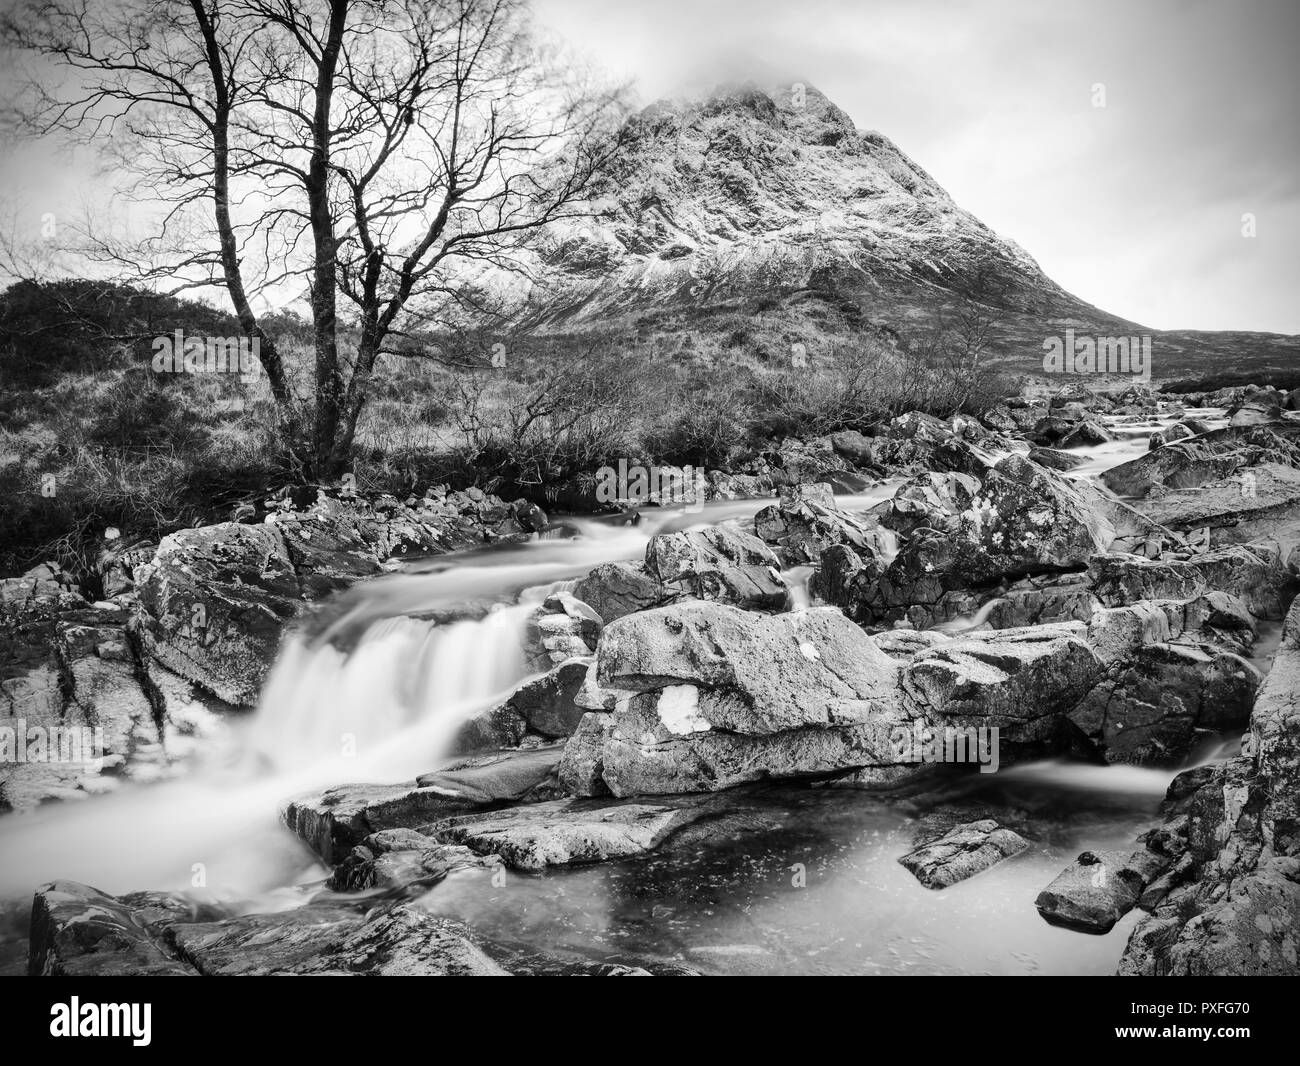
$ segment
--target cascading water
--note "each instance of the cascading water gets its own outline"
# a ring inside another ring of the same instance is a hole
[[[253,715],[230,724],[226,738],[186,768],[185,777],[153,784],[129,784],[107,795],[6,819],[0,899],[22,898],[44,880],[74,878],[115,894],[140,889],[177,889],[239,901],[245,910],[269,910],[303,903],[300,886],[320,879],[326,872],[278,822],[278,809],[292,795],[344,782],[400,782],[435,767],[461,723],[504,698],[528,673],[520,645],[531,606],[601,563],[639,558],[654,533],[747,518],[771,500],[709,503],[701,512],[645,511],[635,526],[580,519],[564,523],[572,535],[410,565],[404,572],[366,582],[339,597],[321,630],[288,636]],[[615,864],[565,872],[559,894],[552,879],[520,879],[510,893],[487,898],[469,882],[450,878],[426,903],[484,926],[510,929],[543,923],[548,941],[609,942],[663,953],[673,943],[702,969],[763,968],[766,955],[783,969],[939,971],[991,968],[1005,972],[1108,972],[1128,929],[1123,921],[1109,937],[1086,938],[1044,925],[1027,902],[1080,847],[1130,847],[1136,828],[1149,823],[1174,770],[1090,766],[1054,761],[1012,767],[971,781],[979,788],[1004,789],[1069,835],[942,893],[925,892],[895,861],[911,840],[907,817],[823,790],[805,793],[836,828],[807,858],[831,855],[819,894],[766,891],[765,884],[785,885],[790,860],[804,861],[801,838],[717,846],[689,861],[712,886],[705,909],[681,885],[694,882],[673,861],[652,859],[627,869]],[[1149,434],[1174,419],[1138,424],[1106,419],[1118,440],[1076,451],[1086,459],[1070,476],[1088,478],[1146,451]],[[862,495],[838,498],[845,511],[864,511],[893,494],[897,481]],[[787,572],[795,609],[808,607],[807,567]],[[979,627],[993,605],[987,604],[963,623]],[[1222,757],[1208,746],[1197,759]]]
[[[523,628],[532,605],[526,603],[492,609],[484,618],[442,624],[401,616],[373,621],[348,654],[329,643],[294,634],[289,637],[266,684],[248,740],[252,750],[280,769],[316,765],[338,758],[358,757],[372,780],[401,780],[426,770],[445,750],[457,728],[495,699],[503,698],[527,674],[522,652]]]
[[[255,910],[301,902],[299,894],[279,887],[307,882],[325,872],[278,822],[278,809],[293,795],[345,782],[398,783],[435,768],[462,723],[500,702],[528,675],[522,652],[523,627],[529,611],[550,592],[567,587],[600,563],[638,559],[653,534],[750,517],[771,500],[709,503],[699,512],[670,509],[648,512],[633,526],[579,518],[565,522],[575,537],[541,539],[453,559],[442,557],[360,585],[340,597],[330,623],[319,633],[298,632],[287,636],[253,715],[231,723],[225,737],[187,767],[183,778],[149,784],[128,784],[103,797],[42,808],[4,821],[6,863],[0,869],[0,899],[21,899],[45,880],[64,878],[84,881],[110,893],[148,888],[197,890],[196,866],[203,870],[204,891]],[[871,493],[842,498],[849,509],[866,509],[893,493],[892,482]],[[479,616],[441,622],[426,620],[464,611],[477,604]]]

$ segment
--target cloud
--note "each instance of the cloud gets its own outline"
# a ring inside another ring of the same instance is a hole
[[[1229,5],[1208,2],[1092,0],[1071,3],[818,0],[539,0],[537,17],[619,76],[635,78],[645,101],[745,76],[805,76],[865,128],[880,129],[930,172],[966,208],[1029,251],[1054,279],[1089,302],[1155,328],[1300,330],[1296,248],[1300,238],[1300,66],[1293,60],[1300,42],[1300,6],[1285,0],[1247,0]],[[1257,239],[1242,238],[1240,216],[1250,210],[1260,221]],[[1105,108],[1092,106],[1096,84],[1105,86]]]

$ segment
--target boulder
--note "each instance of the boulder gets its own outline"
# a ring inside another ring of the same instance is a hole
[[[534,671],[548,670],[572,659],[589,655],[595,648],[603,623],[600,615],[584,602],[569,592],[555,592],[546,597],[543,603],[530,614],[525,624],[524,647],[525,658]]]
[[[231,917],[217,922],[172,925],[165,939],[202,976],[334,975],[425,976],[505,976],[510,972],[487,954],[464,924],[408,902],[367,912],[349,904],[317,903],[293,910]]]
[[[409,829],[398,829],[372,834],[352,850],[335,869],[330,879],[330,887],[339,892],[352,892],[378,889],[390,895],[421,895],[454,872],[491,867],[494,863],[464,847],[439,843],[433,838]]]
[[[1114,436],[1099,423],[1092,420],[1082,420],[1060,439],[1059,446],[1064,449],[1099,445],[1114,440]]]
[[[874,465],[873,444],[872,439],[855,430],[842,430],[829,435],[832,447],[837,454],[859,467]]]
[[[1239,599],[1256,618],[1281,618],[1287,601],[1288,574],[1279,551],[1271,546],[1232,545],[1191,556],[1148,559],[1130,555],[1096,556],[1089,565],[1088,575],[1095,595],[1106,606],[1122,606],[1144,600],[1187,600],[1215,591],[1226,592]]]
[[[584,711],[575,702],[595,658],[588,656],[568,660],[555,667],[544,676],[525,682],[504,703],[467,723],[460,732],[456,750],[466,752],[484,748],[517,746],[528,736],[551,740],[571,736]]]
[[[1297,598],[1287,614],[1281,643],[1269,674],[1258,691],[1241,754],[1216,767],[1200,770],[1187,782],[1176,781],[1180,794],[1178,819],[1185,818],[1189,868],[1181,884],[1174,885],[1134,929],[1118,969],[1125,975],[1300,975],[1300,763],[1300,602]]]
[[[900,858],[899,862],[912,873],[926,888],[941,889],[973,876],[1001,861],[1019,854],[1029,847],[1029,842],[1015,832],[1001,827],[994,820],[982,820],[956,826],[940,837],[925,843]]]
[[[1195,435],[1194,429],[1183,423],[1174,423],[1165,429],[1152,434],[1149,441],[1149,450],[1154,450],[1158,448]]]
[[[1028,454],[1029,459],[1049,469],[1057,471],[1067,471],[1083,464],[1087,460],[1079,455],[1047,447],[1033,447]]]
[[[1267,462],[1238,471],[1231,479],[1185,489],[1157,488],[1134,504],[1142,513],[1161,526],[1172,531],[1207,530],[1213,544],[1262,542],[1272,541],[1286,554],[1300,541],[1300,469]]]
[[[33,976],[102,977],[131,976],[191,976],[197,972],[158,942],[141,912],[127,900],[117,899],[88,886],[67,880],[43,885],[35,895],[32,912],[28,973]],[[190,908],[174,898],[156,894],[142,894],[132,898],[136,904],[175,915]]]
[[[183,530],[163,538],[152,561],[139,568],[137,581],[138,595],[146,614],[144,629],[149,653],[168,669],[200,685],[229,704],[252,706],[276,655],[283,630],[301,608],[303,589],[281,533],[274,525],[250,526],[227,522],[219,525]]]
[[[1104,672],[1100,658],[1086,643],[1086,627],[1076,622],[974,634],[948,641],[918,654],[901,672],[901,686],[911,702],[939,723],[958,727],[999,728],[1000,740],[1015,745],[1033,745],[1058,741],[1063,724],[1062,716],[1071,710],[1098,681]]]
[[[573,594],[579,600],[588,604],[605,623],[611,622],[628,614],[658,606],[673,598],[673,594],[648,574],[644,565],[616,562],[597,566],[574,587]]]
[[[108,602],[92,604],[48,576],[47,567],[6,582],[0,590],[0,775],[0,810],[26,811],[45,802],[107,792],[124,780],[149,781],[176,772],[188,751],[180,734],[225,708],[219,701],[196,692],[194,686],[162,668],[146,656],[137,620],[126,606]]]
[[[1085,489],[1015,453],[1005,458],[981,481],[961,474],[925,475],[900,488],[881,515],[881,523],[909,536],[878,581],[874,608],[878,620],[898,618],[911,605],[936,603],[948,591],[992,584],[1007,577],[1082,568],[1094,554],[1105,551],[1116,537],[1115,526]]]
[[[736,605],[756,610],[784,610],[789,593],[779,571],[779,561],[768,546],[753,535],[721,525],[699,530],[659,534],[652,537],[646,549],[645,564],[648,575],[673,595]]]
[[[1231,427],[1205,433],[1155,449],[1138,458],[1111,468],[1101,475],[1101,481],[1114,492],[1125,497],[1145,497],[1159,486],[1171,489],[1193,488],[1225,480],[1245,468],[1268,462],[1294,467],[1300,465],[1300,426],[1300,422],[1265,426]]]
[[[818,568],[809,578],[808,592],[820,602],[837,607],[856,622],[868,620],[873,616],[877,599],[877,583],[886,566],[874,553],[866,550],[859,552],[845,544],[829,546],[822,554]]]
[[[848,515],[836,506],[830,485],[793,485],[782,490],[779,503],[762,509],[755,517],[755,532],[762,541],[776,550],[785,566],[816,563],[827,548],[835,544],[846,544],[855,548],[883,552],[892,539],[887,531],[881,530],[877,522]]]
[[[1108,932],[1138,901],[1145,883],[1143,875],[1128,865],[1128,856],[1122,853],[1098,853],[1086,851],[1043,890],[1036,899],[1035,905],[1042,917],[1050,923],[1085,932],[1100,934]]]
[[[1261,676],[1257,669],[1240,656],[1187,644],[1155,643],[1139,648],[1125,661],[1115,664],[1068,716],[1101,757],[1110,763],[1177,765],[1189,756],[1199,735],[1221,732],[1247,722]]]
[[[501,976],[514,974],[611,976],[692,973],[684,967],[624,956],[595,963],[550,955],[541,950],[485,939],[463,922],[441,915],[421,902],[371,891],[357,900],[326,893],[301,906],[269,913],[236,913],[158,893],[138,893],[114,898],[83,885],[62,881],[41,890],[36,900],[28,971],[34,974],[93,976],[155,975],[164,976]],[[500,864],[469,856],[466,868],[478,867],[482,878],[499,876]],[[467,849],[435,844],[444,854],[466,857]],[[399,885],[414,895],[418,884]]]
[[[766,777],[794,777],[859,767],[894,767],[898,763],[888,745],[889,729],[909,719],[899,704],[895,681],[898,666],[837,609],[825,608],[768,617],[710,603],[685,603],[625,617],[605,629],[597,653],[598,685],[617,694],[615,711],[588,713],[566,747],[560,771],[564,784],[579,795],[666,793],[715,790]]]

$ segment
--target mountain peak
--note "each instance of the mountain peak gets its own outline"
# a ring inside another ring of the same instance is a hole
[[[667,120],[688,121],[695,119],[728,118],[766,123],[810,144],[832,145],[857,134],[853,119],[809,82],[798,78],[778,81],[745,80],[725,82],[697,95],[658,100],[642,110],[637,118],[644,122],[655,123]]]
[[[608,328],[624,321],[672,321],[778,305],[793,336],[849,338],[864,327],[917,323],[965,300],[1015,314],[1075,316],[1088,308],[1050,281],[1027,254],[959,207],[936,181],[883,134],[858,129],[850,116],[808,80],[767,78],[725,81],[701,92],[655,101],[627,121],[625,149],[591,203],[590,217],[555,227],[536,246],[535,282],[520,317],[554,330]]]

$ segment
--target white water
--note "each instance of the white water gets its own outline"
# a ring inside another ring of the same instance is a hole
[[[195,761],[181,778],[147,785],[127,784],[104,796],[51,806],[3,820],[5,862],[0,868],[0,899],[27,897],[37,885],[56,878],[83,881],[110,893],[149,889],[181,889],[263,910],[290,904],[299,897],[281,887],[324,876],[326,871],[279,825],[278,810],[294,795],[346,782],[405,782],[437,766],[460,725],[503,700],[528,675],[522,654],[522,629],[533,604],[604,562],[639,559],[654,533],[748,518],[772,499],[711,503],[698,512],[673,509],[646,511],[636,526],[583,519],[568,522],[579,534],[572,539],[540,539],[455,560],[444,557],[357,586],[341,598],[339,617],[312,641],[297,633],[287,636],[254,715],[233,724],[226,741]],[[477,602],[493,606],[482,618],[439,625],[416,617]],[[896,482],[869,493],[842,497],[839,504],[849,511],[865,510],[891,495]],[[344,654],[332,641],[348,633],[358,634]],[[205,885],[196,885],[195,864],[201,864]]]
[[[141,889],[183,889],[265,909],[289,905],[300,897],[282,886],[300,884],[326,872],[278,824],[278,811],[287,797],[342,782],[401,782],[435,767],[459,725],[498,702],[525,676],[519,638],[531,604],[602,563],[640,558],[654,533],[748,518],[773,501],[763,499],[708,504],[699,513],[672,509],[644,512],[639,525],[615,525],[593,520],[572,520],[573,539],[545,539],[456,559],[442,558],[358,586],[342,597],[338,616],[326,631],[311,642],[299,635],[288,636],[254,715],[232,726],[228,741],[187,767],[185,777],[150,785],[128,784],[110,794],[5,818],[0,899],[24,897],[37,885],[56,878],[84,881],[112,894]],[[1135,770],[1126,784],[1114,775],[1130,768],[1083,768],[1053,762],[1006,772],[1095,781],[1099,789],[1141,784],[1144,795],[1163,789],[1173,773]],[[1172,420],[1161,420],[1112,443],[1079,451],[1090,458],[1073,476],[1088,476],[1146,451],[1147,434]],[[476,602],[496,607],[481,618],[440,625],[414,618]],[[865,494],[838,497],[840,508],[862,512],[893,494],[897,481]],[[795,605],[808,604],[805,571],[790,573]],[[341,652],[332,642],[347,635],[350,652]],[[195,881],[201,865],[205,886]]]

